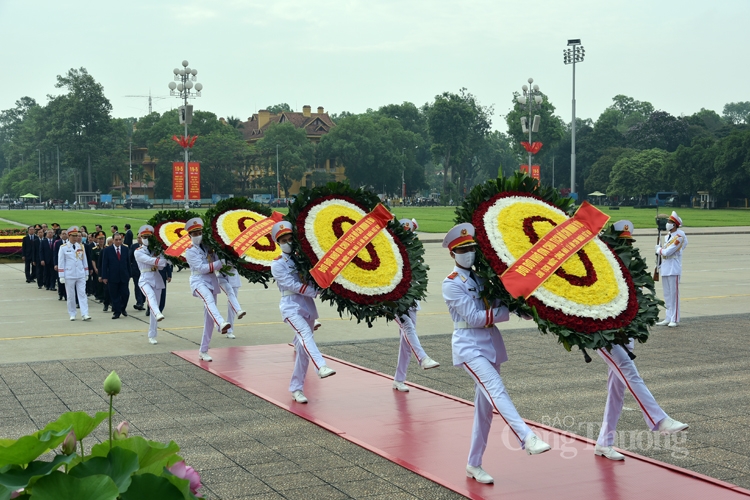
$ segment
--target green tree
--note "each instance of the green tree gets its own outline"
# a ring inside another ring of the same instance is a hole
[[[466,89],[461,89],[458,94],[446,92],[435,97],[435,101],[428,109],[427,116],[431,146],[431,150],[435,163],[442,163],[443,169],[443,192],[445,195],[448,179],[448,173],[453,166],[452,162],[462,155],[468,144],[471,128],[475,120],[475,111],[466,98]]]
[[[625,148],[610,148],[603,153],[591,167],[589,175],[585,178],[584,185],[585,191],[588,193],[596,191],[607,192],[610,184],[610,177],[614,166],[619,159],[636,154],[636,150]]]
[[[728,122],[735,125],[743,123],[750,124],[750,101],[743,101],[739,102],[733,102],[725,104],[723,111],[723,118]]]
[[[719,141],[716,146],[717,155],[714,164],[714,178],[712,182],[712,191],[723,200],[730,200],[738,198],[750,198],[750,130],[737,130]]]
[[[241,118],[233,116],[229,115],[231,116],[227,116],[226,121],[227,125],[231,126],[231,127],[236,129],[240,129],[244,128],[244,123],[241,119]]]
[[[632,127],[628,131],[626,135],[628,146],[638,149],[652,149],[656,148],[665,150],[671,152],[675,151],[679,145],[688,145],[690,141],[688,121],[682,118],[677,118],[666,112],[660,111],[656,111],[651,114],[646,121]]]
[[[712,181],[715,175],[714,170],[714,165],[718,152],[715,139],[707,135],[702,135],[695,138],[689,146],[680,145],[672,156],[670,161],[665,164],[661,174],[667,185],[679,192],[685,194],[694,194],[700,190],[711,191]]]
[[[612,167],[609,186],[607,190],[607,196],[636,196],[643,197],[661,190],[664,186],[660,179],[660,173],[670,158],[670,154],[664,150],[656,149],[649,149],[630,155],[624,155],[619,158]]]
[[[419,182],[414,176],[414,169],[424,169],[416,163],[414,150],[421,140],[418,135],[403,128],[398,120],[371,113],[359,115],[352,115],[340,121],[337,126],[321,139],[319,157],[337,159],[345,166],[346,175],[353,186],[366,187],[379,191],[383,188],[386,193],[400,193],[402,171],[407,179],[407,186],[414,185],[415,181]]]
[[[290,189],[294,181],[301,181],[306,171],[314,164],[314,148],[303,129],[299,129],[290,123],[271,124],[265,133],[263,138],[256,145],[258,152],[265,161],[266,167],[270,170],[275,170],[277,149],[278,145],[278,155],[279,181],[284,193],[288,198]]]
[[[540,115],[540,123],[539,132],[532,132],[532,142],[542,142],[543,146],[541,151],[534,156],[533,160],[535,164],[551,166],[551,159],[558,145],[566,134],[565,122],[558,116],[554,114],[556,108],[550,101],[546,95],[542,94],[543,100],[534,110],[532,115]],[[528,153],[521,145],[521,141],[529,141],[529,134],[522,131],[521,117],[528,117],[528,104],[522,106],[517,100],[519,93],[514,91],[512,101],[514,106],[506,116],[506,121],[508,125],[508,133],[515,152],[524,165],[528,160]],[[581,128],[577,126],[577,142],[580,135]],[[571,150],[568,146],[568,156]],[[569,137],[567,143],[570,144]]]
[[[278,104],[266,107],[266,111],[267,110],[272,114],[278,114],[282,112],[292,112],[292,110],[289,104],[285,103],[280,103]]]
[[[198,138],[191,152],[191,161],[199,161],[201,165],[201,181],[202,195],[207,194],[225,194],[232,193],[237,186],[236,179],[236,172],[241,169],[251,152],[251,146],[238,136],[233,128],[223,127]]]

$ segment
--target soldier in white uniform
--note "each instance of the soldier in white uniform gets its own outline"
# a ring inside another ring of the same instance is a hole
[[[189,282],[193,295],[200,298],[204,303],[205,308],[204,315],[204,329],[198,358],[204,361],[213,361],[208,352],[209,346],[215,324],[223,335],[228,331],[231,325],[222,317],[216,305],[216,301],[220,288],[216,274],[226,263],[218,258],[215,253],[202,244],[203,221],[199,218],[194,218],[185,223],[185,230],[190,234],[192,246],[186,250],[185,257],[191,270],[191,274]]]
[[[228,314],[227,318],[230,326],[225,338],[232,339],[236,338],[233,332],[233,328],[235,319],[241,319],[247,314],[240,305],[237,298],[241,282],[240,277],[236,269],[232,266],[228,266],[226,273],[220,272],[217,277],[221,290],[227,295],[228,309]]]
[[[673,210],[666,225],[668,232],[663,245],[657,245],[655,249],[656,255],[661,257],[661,264],[658,269],[662,282],[666,311],[666,318],[656,324],[662,326],[677,327],[680,321],[679,294],[679,285],[681,277],[682,263],[682,255],[688,244],[687,237],[681,228],[682,220]]]
[[[151,312],[148,336],[148,339],[151,344],[157,344],[157,322],[162,321],[164,316],[159,308],[159,302],[162,290],[165,288],[165,283],[159,271],[165,267],[167,263],[165,258],[159,257],[154,257],[149,248],[152,241],[150,238],[153,234],[154,228],[148,224],[140,227],[138,235],[141,239],[142,244],[134,252],[134,257],[140,272],[140,276],[137,284],[140,289],[147,300]]]
[[[295,365],[289,388],[294,400],[299,403],[308,403],[307,399],[303,393],[303,387],[309,362],[311,359],[319,377],[324,378],[334,375],[336,371],[328,367],[313,338],[313,332],[318,315],[314,300],[318,292],[317,285],[303,281],[293,257],[291,244],[292,238],[292,225],[286,221],[280,221],[272,227],[272,239],[281,246],[282,254],[271,263],[271,271],[281,293],[280,308],[282,320],[290,325],[295,332],[293,343],[296,351]]]
[[[80,230],[76,225],[68,229],[68,241],[60,246],[58,253],[57,269],[61,285],[65,286],[67,297],[67,306],[71,322],[76,319],[76,297],[80,308],[82,320],[87,321],[91,319],[88,313],[88,302],[85,289],[89,274],[88,263],[85,249],[80,240]]]
[[[548,451],[551,447],[535,435],[519,415],[506,390],[499,372],[500,364],[508,359],[502,337],[495,323],[509,320],[509,309],[496,300],[491,305],[479,297],[483,287],[483,280],[477,277],[472,270],[475,256],[476,244],[473,238],[475,230],[471,224],[464,223],[456,226],[448,232],[443,242],[443,247],[448,248],[455,261],[454,271],[443,281],[442,292],[454,324],[452,340],[453,364],[463,367],[475,382],[475,410],[471,444],[466,471],[467,476],[481,483],[493,483],[494,479],[482,469],[482,457],[486,447],[493,416],[493,409],[499,413],[528,454],[532,455]]]
[[[629,357],[628,352],[634,350],[634,340],[632,339],[626,347],[628,351],[621,346],[613,346],[611,350],[601,349],[596,350],[608,366],[608,374],[607,385],[608,392],[601,429],[595,447],[595,455],[602,456],[611,460],[624,460],[625,456],[613,449],[616,432],[616,428],[623,406],[625,390],[630,390],[641,410],[647,425],[653,431],[657,430],[663,434],[670,434],[684,430],[688,425],[670,418],[658,404],[640,376],[634,363]],[[632,237],[631,232],[634,228],[630,221],[619,221],[614,224],[614,229],[620,232],[619,238],[630,244],[635,241]]]
[[[416,332],[417,312],[420,308],[419,301],[414,306],[408,310],[408,314],[395,318],[395,321],[399,327],[400,335],[400,345],[398,359],[397,368],[394,378],[393,389],[403,392],[409,392],[409,387],[404,383],[406,378],[408,368],[412,352],[423,369],[429,369],[438,367],[441,365],[428,356],[422,347]],[[398,221],[406,231],[416,231],[418,225],[415,219],[402,219]]]

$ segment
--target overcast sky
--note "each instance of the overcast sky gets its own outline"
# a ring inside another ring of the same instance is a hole
[[[429,1],[287,0],[130,0],[123,2],[80,0],[0,0],[0,68],[0,109],[8,109],[23,95],[45,104],[47,94],[56,94],[55,77],[73,67],[85,67],[104,88],[115,117],[144,116],[148,111],[147,97],[125,97],[154,95],[153,109],[161,113],[180,104],[177,98],[168,96],[174,69],[186,58],[204,86],[203,96],[192,103],[198,108],[245,119],[267,105],[286,102],[299,111],[306,104],[333,112],[361,112],[387,104],[410,101],[418,105],[434,100],[435,94],[467,87],[484,105],[495,105],[494,127],[505,131],[504,114],[510,109],[512,94],[532,76],[567,122],[571,115],[572,70],[561,59],[568,38],[581,38],[586,50],[585,62],[576,66],[577,117],[596,119],[616,94],[628,95],[676,115],[693,113],[704,107],[721,113],[724,103],[750,99],[748,52],[750,45],[750,0],[679,1],[675,0],[537,0],[529,3],[500,0]]]

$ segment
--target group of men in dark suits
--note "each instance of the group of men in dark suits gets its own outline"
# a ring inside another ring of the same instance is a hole
[[[125,224],[125,234],[118,232],[118,226],[111,226],[112,235],[110,244],[105,245],[106,235],[99,224],[90,239],[85,226],[80,226],[81,244],[85,250],[89,279],[86,285],[86,294],[95,296],[96,300],[103,303],[106,313],[111,303],[113,320],[127,315],[127,305],[130,297],[129,284],[133,278],[136,299],[135,310],[145,310],[147,315],[151,312],[144,306],[145,299],[138,285],[139,271],[134,259],[134,251],[140,246],[140,242],[133,244],[133,234],[130,224]],[[45,224],[28,227],[28,233],[22,241],[22,255],[27,283],[37,282],[39,288],[58,292],[60,301],[67,300],[66,287],[59,282],[58,267],[59,248],[68,241],[68,232],[55,223],[49,230]],[[165,283],[171,281],[172,266],[168,265],[165,269],[160,270]],[[166,299],[166,288],[160,296],[160,310],[164,310]]]

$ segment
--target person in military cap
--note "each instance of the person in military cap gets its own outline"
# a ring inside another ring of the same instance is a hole
[[[67,230],[69,240],[59,247],[57,268],[60,284],[65,286],[67,295],[67,307],[71,322],[76,319],[76,297],[80,306],[82,320],[87,321],[91,319],[88,313],[88,301],[85,289],[85,284],[89,274],[88,263],[85,250],[80,241],[80,230],[76,225]]]
[[[502,336],[495,324],[509,320],[509,309],[496,300],[491,303],[480,296],[485,282],[471,270],[475,260],[476,244],[474,240],[475,229],[470,223],[463,223],[452,228],[444,238],[443,247],[448,249],[455,262],[454,270],[442,283],[442,293],[454,323],[452,342],[453,362],[454,366],[462,366],[475,382],[475,409],[471,443],[466,470],[467,476],[481,483],[493,483],[495,479],[482,469],[482,457],[486,448],[494,410],[499,413],[528,454],[538,454],[550,450],[550,446],[536,435],[519,415],[504,386],[500,373],[500,364],[508,360]]]
[[[204,317],[204,329],[198,358],[208,362],[213,361],[208,351],[215,324],[222,334],[226,334],[231,325],[221,316],[216,304],[216,298],[220,291],[220,287],[216,274],[226,263],[221,259],[202,242],[203,222],[200,218],[193,218],[186,222],[185,229],[190,236],[192,245],[185,251],[185,258],[191,270],[191,274],[189,282],[193,295],[200,298],[204,303],[205,308]]]
[[[688,425],[670,418],[658,404],[644,382],[628,352],[633,352],[635,342],[631,338],[629,343],[625,347],[617,345],[612,346],[611,350],[601,349],[596,350],[608,366],[607,395],[601,429],[595,445],[595,455],[617,461],[624,460],[625,456],[617,451],[613,447],[616,435],[616,427],[623,408],[625,389],[630,390],[641,410],[646,423],[652,431],[658,431],[665,435],[679,432],[686,429]],[[624,219],[613,224],[613,229],[619,232],[618,238],[626,244],[631,245],[635,241],[632,235],[634,228],[633,223]]]
[[[666,312],[665,319],[655,324],[660,326],[677,327],[680,320],[679,293],[679,286],[682,268],[682,255],[688,244],[687,238],[682,228],[682,220],[674,210],[668,219],[666,226],[668,233],[662,245],[656,245],[655,254],[662,259],[659,268],[663,290]]]
[[[144,225],[140,227],[138,234],[141,240],[141,245],[134,252],[134,257],[140,272],[139,279],[137,285],[147,300],[149,309],[151,310],[148,339],[151,344],[157,344],[157,322],[161,321],[165,318],[159,307],[159,303],[162,290],[166,287],[159,270],[163,269],[166,265],[166,259],[159,256],[153,256],[150,249],[154,228],[149,225]]]
[[[328,367],[313,338],[313,333],[318,315],[314,300],[318,293],[316,284],[303,281],[292,252],[292,225],[286,221],[280,221],[274,225],[271,232],[273,240],[280,246],[282,254],[271,263],[271,272],[281,293],[280,308],[283,321],[289,324],[295,333],[293,341],[296,354],[294,369],[289,388],[294,402],[307,403],[308,401],[303,392],[303,388],[309,363],[311,359],[319,377],[324,378],[334,375],[336,371]]]
[[[409,392],[409,388],[405,383],[408,368],[412,352],[423,369],[439,368],[440,364],[428,356],[422,347],[416,332],[417,312],[421,309],[418,301],[414,306],[409,309],[408,313],[395,318],[395,322],[399,326],[400,340],[400,345],[396,372],[394,378],[393,385],[393,389],[402,392]],[[418,226],[416,219],[405,219],[398,220],[404,230],[413,232],[417,230]]]

